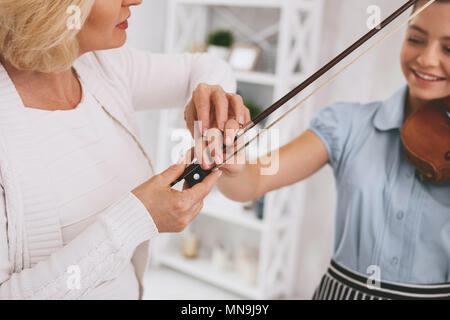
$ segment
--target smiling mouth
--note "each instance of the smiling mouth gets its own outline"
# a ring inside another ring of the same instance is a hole
[[[412,73],[417,77],[421,79],[426,81],[430,81],[434,82],[443,81],[447,80],[447,78],[443,77],[432,76],[432,75],[422,73],[416,70],[411,68]]]

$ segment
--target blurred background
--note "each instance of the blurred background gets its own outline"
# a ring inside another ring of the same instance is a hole
[[[310,299],[327,267],[333,253],[333,230],[336,195],[332,170],[328,165],[308,180],[269,194],[253,203],[242,204],[230,202],[215,191],[207,199],[203,210],[184,233],[160,236],[152,245],[152,264],[146,280],[146,299]],[[377,13],[372,6],[376,5],[383,19],[405,2],[399,0],[146,0],[140,7],[134,8],[129,30],[127,46],[159,53],[201,52],[207,51],[228,61],[233,66],[238,83],[238,91],[243,97],[246,104],[255,114],[266,108],[334,57],[368,31],[367,21]],[[365,102],[388,99],[404,82],[399,63],[400,48],[405,34],[403,29],[376,48],[276,127],[279,131],[280,143],[284,144],[306,130],[313,114],[333,101],[354,101]],[[174,146],[189,135],[184,128],[181,105],[178,110],[161,110],[139,112],[137,116],[145,146],[159,173],[170,165]],[[317,82],[316,86],[350,60],[346,60]],[[256,152],[272,149],[274,145],[266,141]],[[389,26],[388,31],[407,18],[409,12]],[[312,91],[313,87],[300,94],[296,101]],[[387,32],[383,31],[369,43],[371,44]],[[369,45],[366,45],[351,56],[353,58]]]

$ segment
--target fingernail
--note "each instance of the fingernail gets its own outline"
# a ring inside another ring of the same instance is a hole
[[[219,129],[222,131],[224,131],[225,125],[224,121],[223,123],[222,121],[219,125]]]
[[[240,115],[242,116],[239,116],[238,121],[242,126],[244,123],[244,116]]]
[[[216,164],[221,164],[222,162],[222,158],[218,156],[216,156],[215,159]]]
[[[178,160],[176,164],[179,165],[183,163],[184,161],[184,156],[181,156]]]
[[[232,138],[229,136],[227,136],[226,141],[227,146],[228,145],[232,144]]]

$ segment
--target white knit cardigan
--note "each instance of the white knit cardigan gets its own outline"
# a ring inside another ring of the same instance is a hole
[[[0,299],[81,299],[102,282],[112,279],[120,273],[120,269],[132,259],[140,284],[140,299],[143,295],[142,279],[148,264],[149,241],[159,233],[142,203],[130,192],[121,199],[116,199],[102,217],[66,246],[62,245],[61,228],[57,211],[47,208],[53,202],[48,179],[42,177],[38,184],[22,185],[21,177],[33,174],[33,166],[40,161],[40,151],[33,148],[33,139],[29,131],[23,103],[6,71],[0,63],[0,181],[4,196],[0,210]],[[81,79],[109,114],[132,135],[150,162],[140,142],[135,117],[135,110],[145,108],[184,107],[198,83],[219,84],[228,92],[236,91],[236,84],[229,65],[206,54],[189,54],[171,55],[155,54],[124,48],[111,50],[92,52],[84,55],[75,62],[74,66]],[[78,265],[81,269],[81,289],[74,289],[67,285],[70,274],[67,267]],[[30,237],[34,240],[34,245],[30,246]],[[38,257],[32,261],[31,256]],[[2,252],[5,247],[8,252]]]

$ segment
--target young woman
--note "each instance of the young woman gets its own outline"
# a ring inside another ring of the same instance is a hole
[[[404,157],[400,135],[402,124],[409,115],[423,107],[431,100],[444,98],[450,96],[450,0],[436,2],[411,21],[402,49],[400,61],[407,84],[386,101],[366,104],[348,103],[337,103],[323,109],[313,119],[309,129],[296,139],[279,150],[279,172],[271,176],[260,175],[259,165],[227,165],[223,167],[223,176],[219,179],[218,188],[229,198],[238,201],[250,201],[270,191],[308,178],[328,163],[333,167],[337,185],[338,197],[336,213],[333,261],[314,295],[314,299],[356,299],[426,297],[450,297],[450,182],[437,184],[421,181],[415,173],[415,169]],[[373,280],[366,277],[375,270],[382,280],[381,288],[366,285]],[[427,1],[421,0],[416,4],[415,10]]]
[[[151,108],[186,106],[187,119],[196,120],[198,106],[214,106],[216,116],[211,119],[221,129],[249,121],[249,112],[237,96],[224,91],[233,92],[235,85],[231,70],[227,65],[206,55],[158,55],[128,49],[104,50],[121,47],[125,43],[130,7],[141,4],[142,0],[0,0],[0,299],[14,298],[55,299],[137,299],[142,297],[142,279],[148,260],[148,242],[162,232],[179,232],[201,211],[203,198],[207,195],[220,175],[217,171],[196,187],[179,192],[171,189],[170,184],[186,169],[183,163],[175,165],[159,175],[154,176],[150,161],[141,145],[134,119],[134,107]]]

